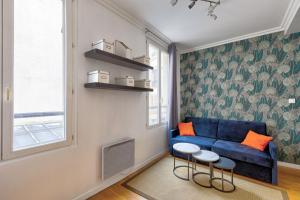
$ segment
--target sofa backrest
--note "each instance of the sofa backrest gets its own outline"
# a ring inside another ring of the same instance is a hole
[[[212,138],[217,138],[218,126],[218,124],[219,120],[217,119],[204,118],[190,117],[186,117],[185,120],[185,122],[191,122],[193,123],[193,127],[197,136],[200,136]]]
[[[266,125],[265,123],[257,122],[243,121],[223,120],[219,120],[218,130],[217,134],[217,138],[219,139],[237,142],[242,142],[246,136],[249,130],[252,130],[260,134],[266,135],[267,133],[266,129]]]

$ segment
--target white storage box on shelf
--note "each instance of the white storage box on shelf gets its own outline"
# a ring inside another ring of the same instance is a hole
[[[148,88],[152,87],[151,86],[151,81],[149,80],[144,79],[142,80],[135,80],[134,83],[135,87]]]
[[[92,47],[95,49],[97,49],[107,52],[114,54],[114,43],[111,43],[109,42],[104,39],[101,40],[96,42],[94,42],[92,43]]]
[[[145,56],[141,56],[139,57],[133,58],[133,60],[147,65],[150,65],[150,58],[149,57],[144,55]]]
[[[133,83],[135,82],[133,77],[129,76],[125,76],[127,77],[121,77],[115,78],[116,82],[116,84],[121,85],[130,86],[134,87],[135,84]]]
[[[119,56],[126,57],[124,58],[132,59],[132,49],[129,48],[125,43],[121,41],[115,40],[115,44],[114,42],[115,48],[114,47],[115,51],[115,54]]]
[[[97,70],[93,71],[92,71],[88,73],[88,83],[104,83],[108,84],[109,82],[110,73],[105,71]]]

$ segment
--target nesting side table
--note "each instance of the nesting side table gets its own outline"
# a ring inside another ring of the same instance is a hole
[[[174,161],[173,174],[177,177],[183,180],[189,181],[190,177],[189,172],[191,167],[192,169],[193,167],[194,166],[190,166],[191,156],[191,155],[200,151],[200,147],[196,145],[188,143],[177,143],[173,145],[173,153]],[[176,166],[176,159],[174,153],[174,151],[184,154],[186,154],[188,158],[188,162],[187,165],[182,165]],[[176,169],[178,169],[179,168],[187,168],[187,177],[182,177],[176,174]]]
[[[194,167],[193,170],[193,181],[197,184],[203,187],[210,188],[212,187],[211,182],[212,177],[213,179],[213,162],[218,161],[219,159],[219,155],[211,151],[206,150],[202,150],[198,152],[193,154],[193,158],[194,162],[193,162],[195,166],[195,171],[196,169],[196,164],[197,160],[202,162],[206,162],[209,163],[209,173],[203,172],[195,172],[194,174]],[[195,178],[195,177],[199,175],[208,175],[209,177],[209,184],[207,185],[202,184],[196,181]]]
[[[221,178],[215,177],[214,176],[211,180],[211,184],[213,188],[222,192],[228,192],[226,193],[232,192],[235,190],[235,186],[233,182],[233,169],[234,169],[236,165],[234,161],[224,157],[220,157],[219,161],[215,163],[214,162],[214,167],[220,169],[221,169]],[[228,170],[231,171],[231,181],[228,180],[224,178],[224,173],[223,175],[224,170]],[[221,182],[221,188],[219,188],[213,185],[213,182],[216,180],[220,180]],[[225,190],[224,186],[224,182],[225,182],[229,183],[232,187],[233,188],[229,190]]]

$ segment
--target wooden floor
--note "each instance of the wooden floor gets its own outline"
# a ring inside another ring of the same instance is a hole
[[[278,187],[284,189],[288,192],[289,198],[289,200],[300,200],[300,170],[297,170],[284,167],[279,167],[278,174],[279,172],[279,182]],[[122,186],[122,183],[129,179],[131,177],[135,175],[136,173],[131,175],[127,178],[112,186],[102,191],[89,199],[92,200],[146,200],[146,199],[129,190]],[[244,178],[247,179],[256,183],[273,187],[272,185],[264,183],[248,178]],[[145,170],[148,166],[144,168],[139,171]],[[151,165],[150,163],[149,166]]]

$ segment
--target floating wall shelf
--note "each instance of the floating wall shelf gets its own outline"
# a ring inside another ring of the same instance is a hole
[[[83,86],[85,86],[85,88],[99,89],[103,89],[120,90],[130,91],[143,92],[153,92],[153,89],[149,88],[134,87],[128,86],[118,85],[114,84],[98,83],[87,83]]]
[[[118,65],[120,66],[129,68],[137,70],[144,71],[153,70],[153,67],[147,65],[142,63],[137,62],[133,60],[129,59],[113,54],[97,49],[93,49],[85,53],[85,55],[86,57],[95,59]]]

